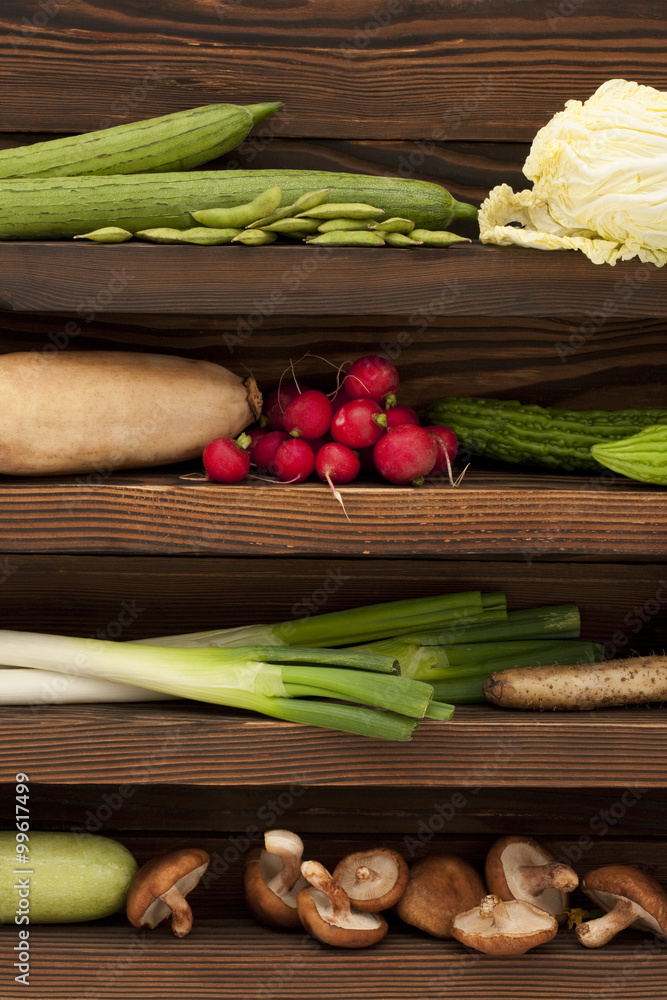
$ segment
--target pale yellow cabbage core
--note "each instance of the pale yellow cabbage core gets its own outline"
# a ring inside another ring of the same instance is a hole
[[[533,184],[533,189],[515,192],[506,184],[494,187],[479,209],[480,238],[483,243],[512,244],[549,250],[566,249],[582,250],[597,265],[635,258],[661,266],[667,262],[667,92],[616,78],[606,82],[585,102],[572,100],[536,134],[522,172]]]

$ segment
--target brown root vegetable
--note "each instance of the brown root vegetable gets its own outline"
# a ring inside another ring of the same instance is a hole
[[[4,418],[0,452],[0,473],[11,475],[50,475],[95,472],[107,475],[110,471],[174,463],[200,457],[206,444],[218,437],[237,435],[260,415],[262,399],[253,377],[243,378],[212,362],[165,355],[108,351],[61,351],[49,354],[36,351],[11,353],[0,357],[0,384]]]
[[[596,663],[515,668],[492,673],[483,684],[484,696],[492,703],[507,708],[563,711],[595,709],[667,701],[667,655],[650,655]]]

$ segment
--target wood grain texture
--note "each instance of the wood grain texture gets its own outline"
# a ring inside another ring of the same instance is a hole
[[[628,261],[613,266],[593,265],[583,254],[463,243],[444,249],[420,247],[409,253],[384,247],[377,249],[285,246],[257,247],[204,247],[125,244],[82,246],[72,241],[21,241],[0,243],[0,306],[4,311],[66,313],[71,337],[99,313],[237,314],[239,348],[269,316],[300,314],[332,316],[359,315],[408,315],[411,328],[427,329],[430,316],[557,316],[585,315],[599,326],[611,317],[667,316],[667,274],[651,265]]]
[[[3,109],[0,128],[7,131],[85,131],[220,100],[242,103],[281,99],[287,107],[287,120],[274,126],[288,135],[336,138],[442,139],[446,137],[527,141],[569,99],[586,99],[603,80],[620,75],[667,90],[664,60],[665,25],[659,8],[648,0],[596,0],[570,5],[531,0],[518,4],[495,0],[433,3],[428,0],[354,0],[341,8],[333,2],[307,4],[272,0],[259,6],[226,0],[172,0],[167,9],[157,0],[51,4],[52,14],[45,13],[38,0],[5,0],[0,17],[0,86],[14,97]]]
[[[0,481],[0,547],[7,552],[113,553],[171,555],[344,555],[422,557],[493,554],[521,556],[527,560],[555,554],[621,555],[657,557],[667,553],[667,495],[658,488],[625,480],[603,480],[595,476],[557,476],[471,471],[457,490],[437,480],[420,488],[351,484],[342,490],[349,521],[325,484],[308,481],[297,486],[251,481],[233,486],[191,481],[160,472],[113,474],[103,471],[75,477],[12,479]]]
[[[646,652],[667,646],[667,576],[663,563],[633,564],[551,561],[547,552],[531,560],[495,561],[428,559],[291,558],[288,565],[276,558],[191,557],[27,555],[22,553],[0,556],[0,616],[3,624],[21,630],[127,640],[249,624],[270,623],[392,600],[474,590],[506,593],[509,610],[543,605],[576,603],[580,610],[584,639],[617,646],[616,652]]]
[[[397,744],[259,718],[252,715],[193,703],[170,702],[115,705],[0,707],[0,780],[11,781],[18,770],[26,771],[32,781],[56,785],[78,781],[136,785],[155,784],[238,786],[315,785],[330,788],[418,786],[422,789],[474,789],[479,787],[600,788],[627,784],[660,789],[667,787],[667,733],[665,708],[612,710],[586,713],[522,713],[485,706],[459,706],[450,722],[423,721],[411,742]]]
[[[486,1000],[492,981],[495,1000],[569,1000],[576,997],[612,997],[627,1000],[653,1000],[662,994],[667,967],[664,945],[630,930],[599,951],[584,948],[564,930],[553,941],[517,959],[491,959],[451,941],[438,941],[410,928],[393,929],[382,942],[369,950],[343,951],[323,946],[302,932],[263,928],[248,921],[200,922],[186,939],[177,941],[166,926],[152,932],[136,931],[118,919],[99,924],[31,927],[31,987],[45,1000],[69,1000],[73,997],[109,1000],[131,996],[137,1000],[178,1000],[196,991],[197,1000],[237,1000],[241,997],[260,997],[274,1000],[310,1000],[314,996],[329,995],[334,983],[338,995],[354,1000],[410,1000],[417,995],[430,1000],[453,994],[460,1000]],[[7,997],[18,996],[22,986],[14,984],[9,950],[3,953],[0,976]]]

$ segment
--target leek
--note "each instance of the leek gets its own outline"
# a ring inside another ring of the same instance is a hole
[[[579,638],[581,627],[579,608],[573,604],[532,608],[509,612],[502,621],[473,623],[464,622],[451,628],[441,628],[404,634],[404,638],[424,646],[435,646],[465,643],[504,641],[516,639],[565,638]]]
[[[229,647],[259,644],[277,646],[336,647],[368,642],[420,629],[434,629],[458,626],[465,622],[496,621],[507,616],[504,594],[484,595],[477,591],[459,593],[387,602],[291,620],[271,625],[257,625],[152,638],[140,641],[154,646],[163,645],[174,647],[219,646]]]
[[[260,646],[225,648],[182,649],[23,632],[0,631],[0,660],[10,666],[59,672],[113,681],[176,696],[253,711],[288,721],[296,721],[382,739],[409,740],[417,723],[406,712],[422,718],[433,693],[430,685],[394,675],[395,661],[380,654],[349,650],[280,648]],[[315,687],[314,694],[365,703],[379,708],[314,701],[289,696],[300,687]],[[343,663],[344,669],[331,669]],[[363,662],[370,670],[361,669]]]

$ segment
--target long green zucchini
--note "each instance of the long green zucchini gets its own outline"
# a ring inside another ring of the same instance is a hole
[[[308,191],[330,187],[330,201],[371,203],[391,216],[410,217],[418,226],[436,229],[446,228],[455,219],[476,219],[477,209],[472,205],[457,202],[445,188],[433,183],[410,179],[310,170],[255,169],[251,170],[197,171],[162,174],[113,175],[105,177],[79,177],[0,180],[0,239],[35,239],[73,236],[111,225],[133,232],[151,228],[186,228],[192,225],[191,211],[215,207],[229,207],[250,201],[269,187],[281,185],[286,206]]]
[[[600,471],[602,467],[591,454],[591,447],[600,442],[621,440],[650,425],[667,423],[667,410],[631,409],[612,411],[570,411],[524,404],[514,401],[467,397],[443,397],[431,403],[424,416],[431,423],[449,427],[456,434],[462,449],[470,453],[507,462],[566,471]]]
[[[254,124],[282,108],[281,103],[265,103],[246,107],[229,104],[213,104],[84,134],[56,139],[0,152],[0,178],[39,178],[69,176],[129,174],[188,170],[209,161],[238,145],[247,135]]]

